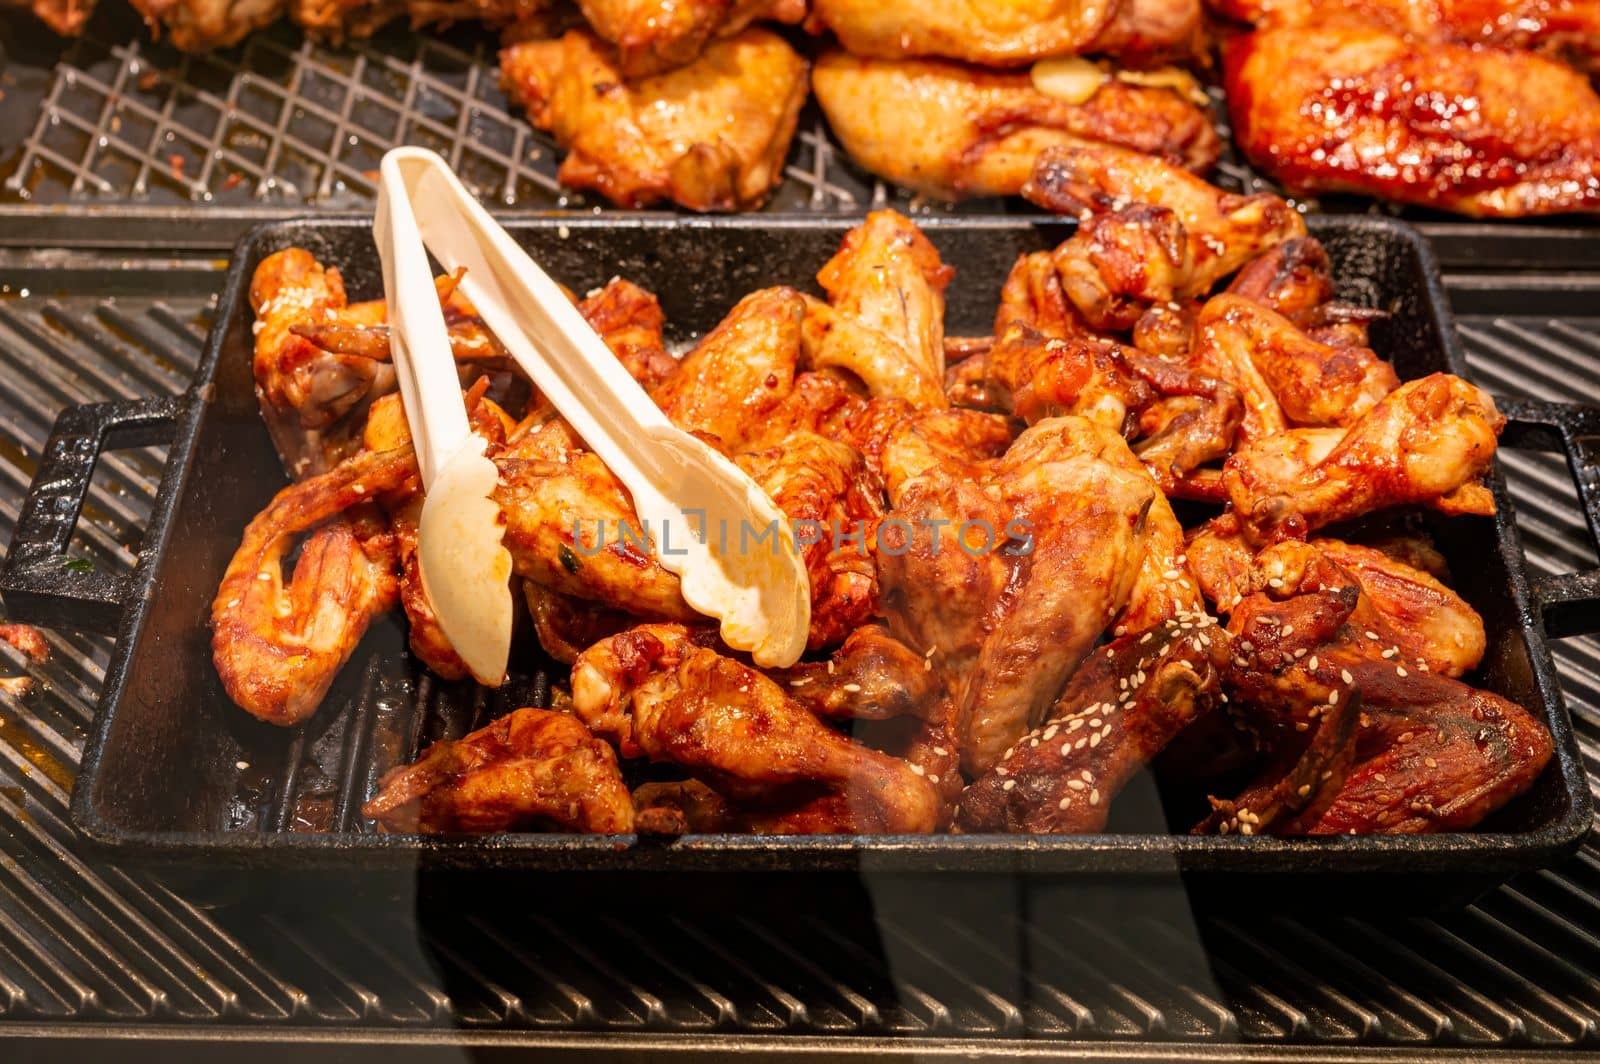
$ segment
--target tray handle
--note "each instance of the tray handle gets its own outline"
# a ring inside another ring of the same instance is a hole
[[[185,404],[183,397],[169,396],[76,405],[63,410],[52,428],[14,529],[11,546],[0,573],[0,593],[12,618],[42,625],[114,633],[131,588],[130,576],[93,570],[76,571],[65,555],[88,493],[97,459],[106,450],[170,442]]]
[[[1496,405],[1509,421],[1501,443],[1565,455],[1589,529],[1592,545],[1600,551],[1600,407],[1583,404],[1496,396]],[[1535,577],[1530,581],[1531,593],[1542,616],[1546,632],[1552,639],[1600,632],[1600,567],[1578,572]]]

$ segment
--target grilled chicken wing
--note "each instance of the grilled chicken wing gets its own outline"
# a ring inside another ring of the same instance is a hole
[[[929,655],[945,677],[955,705],[955,736],[967,773],[983,773],[1039,718],[1095,641],[1131,603],[1141,583],[1153,525],[1147,518],[1165,500],[1119,436],[1077,417],[1046,420],[1025,431],[1001,459],[991,462],[927,462],[927,442],[914,421],[888,444],[884,467],[909,466],[913,472],[889,487],[894,507],[884,527],[898,521],[905,535],[897,550],[880,550],[879,571],[890,629],[906,644]]]
[[[548,829],[590,833],[628,833],[634,829],[634,806],[612,749],[569,714],[523,707],[462,738],[432,744],[414,764],[394,768],[380,780],[378,793],[362,807],[363,814],[396,831],[480,833]]]
[[[366,38],[397,17],[407,16],[412,30],[430,26],[444,27],[458,22],[477,21],[496,28],[515,23],[527,24],[545,18],[552,6],[551,0],[287,0],[289,18],[312,38],[337,45],[349,38]]]
[[[735,803],[797,818],[787,830],[919,833],[941,828],[943,804],[932,784],[905,762],[873,750],[832,731],[786,695],[785,690],[760,672],[696,643],[682,626],[660,625],[636,628],[601,643],[582,654],[573,669],[573,711],[599,734],[615,740],[624,754],[642,753],[653,761],[676,763]],[[803,814],[821,802],[828,815],[812,820]]]
[[[510,99],[527,109],[535,126],[550,131],[569,152],[559,171],[560,180],[571,187],[596,190],[621,207],[640,207],[668,199],[692,210],[725,211],[758,207],[781,179],[783,163],[807,90],[806,63],[783,39],[767,31],[753,28],[711,43],[692,64],[628,84],[600,39],[589,33],[573,30],[559,39],[521,42],[501,53],[502,82]]]
[[[1600,8],[1590,0],[1327,0],[1209,0],[1212,9],[1233,19],[1271,26],[1305,25],[1327,20],[1330,16],[1366,23],[1429,40],[1545,51],[1592,70],[1600,63]]]
[[[397,595],[395,547],[383,521],[369,507],[372,496],[415,486],[415,461],[408,446],[397,451],[360,454],[326,473],[284,488],[248,526],[220,584],[211,609],[213,660],[225,689],[236,704],[266,722],[289,726],[310,717],[372,620],[394,606]],[[290,581],[284,582],[281,562],[296,536],[309,531]]]
[[[801,323],[807,307],[799,294],[790,288],[761,289],[743,298],[657,386],[651,397],[677,427],[713,440],[728,454],[742,449],[764,431],[766,422],[792,389],[800,355]]]
[[[794,24],[806,16],[806,0],[578,0],[579,10],[595,33],[616,47],[619,67],[626,78],[635,79],[690,63],[699,56],[709,40],[736,34],[757,19]]]
[[[1053,707],[1049,719],[1020,739],[989,772],[973,782],[962,795],[956,824],[964,832],[1086,833],[1103,830],[1112,800],[1135,772],[1164,748],[1176,734],[1213,707],[1220,692],[1217,665],[1228,656],[1225,635],[1204,612],[1182,614],[1147,632],[1124,635],[1085,660]]]
[[[1333,347],[1368,348],[1368,325],[1387,316],[1382,310],[1344,303],[1336,298],[1331,266],[1325,247],[1310,236],[1289,239],[1246,265],[1228,286],[1228,293],[1254,302],[1287,318],[1314,340]]]
[[[998,407],[1030,422],[1068,414],[1082,416],[1125,436],[1167,495],[1194,495],[1185,477],[1200,467],[1226,456],[1232,448],[1243,408],[1237,390],[1223,381],[1199,376],[1182,367],[1086,334],[1063,340],[1044,337],[1022,323],[1009,326],[986,357],[985,392]]]
[[[813,25],[833,31],[851,53],[876,57],[944,56],[992,66],[1023,64],[1045,57],[1086,53],[1143,56],[1191,52],[1196,43],[1202,15],[1199,0],[1029,0],[966,0],[962,2],[886,3],[869,0],[813,0]]]
[[[1223,675],[1233,705],[1251,716],[1250,728],[1273,755],[1259,780],[1233,801],[1213,801],[1217,811],[1196,829],[1264,833],[1410,833],[1468,829],[1532,785],[1553,752],[1549,732],[1519,706],[1429,670],[1406,666],[1355,620],[1361,594],[1353,581],[1336,588],[1338,569],[1311,566],[1292,571],[1246,597],[1228,623],[1236,648],[1248,648]],[[1273,559],[1257,563],[1264,576]]]
[[[808,300],[803,333],[805,358],[813,369],[845,369],[860,379],[873,397],[903,399],[916,409],[936,409],[947,405],[943,389],[944,362],[943,291],[955,271],[941,262],[938,252],[916,226],[897,212],[887,210],[870,213],[864,223],[848,232],[838,251],[816,276],[830,302]]]
[[[1267,538],[1283,532],[1307,531],[1391,506],[1420,503],[1450,514],[1493,514],[1493,494],[1478,480],[1489,468],[1504,421],[1489,396],[1467,382],[1443,373],[1402,384],[1346,430],[1311,429],[1283,431],[1255,441],[1235,452],[1225,465],[1223,480],[1231,502],[1252,535]]]
[[[919,655],[899,641],[882,624],[868,623],[854,629],[827,661],[801,662],[788,669],[771,673],[776,681],[787,686],[789,696],[824,720],[884,720],[907,716],[927,720],[940,720],[942,688],[930,656]]]
[[[1539,55],[1493,47],[1427,43],[1379,28],[1341,23],[1259,30],[1231,41],[1224,53],[1227,97],[1239,146],[1252,163],[1297,193],[1350,191],[1477,216],[1511,217],[1600,210],[1600,97],[1582,73]]]
[[[275,22],[285,12],[285,0],[129,0],[143,17],[153,36],[164,37],[174,47],[185,52],[198,52],[230,47],[252,31]]]
[[[1062,290],[1085,321],[1098,330],[1130,330],[1149,307],[1197,297],[1256,256],[1287,239],[1305,235],[1304,222],[1281,198],[1267,194],[1242,197],[1224,192],[1164,161],[1119,148],[1056,148],[1041,154],[1023,194],[1048,210],[1080,216],[1080,229],[1052,254]]]
[[[1097,86],[1070,98],[1043,92],[1026,73],[999,72],[938,60],[866,59],[835,49],[819,57],[812,78],[815,94],[836,136],[857,164],[892,183],[941,200],[1020,193],[1040,152],[1052,146],[1110,144],[1137,151],[1168,154],[1195,171],[1209,170],[1219,155],[1219,142],[1207,110],[1177,88],[1136,84],[1107,73]]]
[[[1188,363],[1194,371],[1232,383],[1246,399],[1241,441],[1257,440],[1288,427],[1349,426],[1357,421],[1400,384],[1394,369],[1366,347],[1324,345],[1309,337],[1285,317],[1258,303],[1230,293],[1209,299],[1197,317]]]

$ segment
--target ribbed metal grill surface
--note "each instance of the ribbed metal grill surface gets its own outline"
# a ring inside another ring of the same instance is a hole
[[[491,1031],[945,1038],[1492,1047],[1570,1047],[1600,1044],[1600,848],[1592,844],[1564,867],[1524,877],[1464,911],[1435,919],[1264,919],[1250,912],[1193,918],[1177,888],[1140,895],[1087,896],[1048,887],[954,887],[940,894],[877,881],[834,898],[761,898],[667,913],[652,907],[647,884],[598,905],[522,895],[433,896],[404,875],[351,896],[334,885],[265,883],[223,873],[175,878],[122,870],[86,855],[72,839],[65,804],[109,648],[106,640],[53,632],[51,664],[35,669],[1,646],[3,672],[35,676],[35,692],[0,704],[0,1019],[302,1027],[476,1028]],[[56,408],[65,403],[180,390],[198,355],[220,266],[213,260],[121,264],[110,296],[94,259],[18,253],[0,260],[0,370],[10,383],[0,394],[0,537],[6,537]],[[1477,378],[1498,392],[1578,399],[1596,395],[1596,318],[1473,313],[1464,296],[1460,324]],[[1509,451],[1504,456],[1534,568],[1557,573],[1595,561],[1560,459]],[[103,461],[74,552],[101,567],[127,566],[161,454],[135,450]],[[1592,776],[1600,780],[1600,641],[1584,638],[1557,643],[1557,657]]]

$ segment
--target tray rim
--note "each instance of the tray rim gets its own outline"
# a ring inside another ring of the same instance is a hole
[[[103,821],[89,799],[132,661],[132,651],[155,593],[154,580],[196,457],[196,433],[213,395],[226,325],[249,290],[247,271],[262,241],[294,229],[368,228],[371,216],[350,211],[271,220],[250,228],[234,246],[212,328],[191,384],[184,394],[168,462],[159,482],[146,537],[129,581],[130,588],[72,795],[70,821],[89,843],[108,854],[163,863],[260,864],[264,855],[279,857],[271,868],[346,868],[357,854],[385,867],[406,864],[464,870],[539,870],[601,873],[647,871],[739,874],[775,871],[847,871],[1074,874],[1108,877],[1222,873],[1246,878],[1377,873],[1464,874],[1497,880],[1574,854],[1592,829],[1593,798],[1527,573],[1513,506],[1497,459],[1488,479],[1497,504],[1494,540],[1503,559],[1523,641],[1554,744],[1552,762],[1568,805],[1560,817],[1534,831],[1276,838],[1169,834],[784,836],[696,835],[668,842],[635,835],[602,836],[560,833],[510,833],[476,836],[401,834],[130,831]],[[549,212],[498,214],[514,230],[845,230],[861,221],[866,211],[845,214],[741,215],[686,218],[666,213],[569,215]],[[1383,232],[1415,253],[1448,371],[1466,377],[1466,362],[1430,240],[1409,222],[1382,216],[1311,215],[1305,219],[1312,234],[1342,230]],[[954,230],[1071,228],[1071,220],[1048,215],[915,215],[920,228]]]

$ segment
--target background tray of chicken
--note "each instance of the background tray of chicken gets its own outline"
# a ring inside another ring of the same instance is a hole
[[[1600,52],[1600,12],[1593,3],[1412,4],[1401,0],[1343,0],[1322,4],[1219,0],[939,4],[806,0],[584,0],[574,7],[538,0],[313,3],[134,0],[155,40],[119,0],[107,0],[84,30],[87,3],[42,1],[34,6],[61,31],[85,33],[71,44],[16,23],[0,27],[0,46],[9,48],[0,125],[0,216],[26,214],[42,242],[230,244],[250,221],[303,209],[370,205],[378,157],[395,144],[421,144],[443,152],[484,199],[501,207],[578,210],[667,206],[696,211],[850,211],[887,203],[1009,212],[1040,150],[1059,144],[1104,144],[1164,155],[1239,192],[1287,189],[1305,209],[1343,212],[1396,209],[1427,226],[1447,264],[1596,266],[1595,243],[1580,224],[1600,208],[1600,100],[1588,77]],[[1452,222],[1456,215],[1525,221],[1519,225]]]
[[[384,356],[380,283],[365,217],[273,223],[240,244],[197,384],[176,408],[100,407],[67,412],[21,521],[3,591],[20,613],[42,526],[72,512],[68,458],[81,466],[117,427],[166,420],[175,440],[72,807],[88,836],[130,853],[293,865],[391,859],[478,868],[767,870],[831,868],[1297,876],[1384,872],[1469,890],[1572,849],[1588,826],[1588,797],[1491,455],[1504,420],[1487,396],[1453,375],[1462,366],[1425,243],[1400,222],[1317,218],[1310,229],[1280,199],[1229,197],[1144,156],[1068,149],[1048,156],[1035,179],[1084,221],[930,220],[922,231],[892,211],[850,220],[529,220],[511,229],[582,301],[585,314],[668,414],[734,455],[793,518],[866,527],[866,553],[849,541],[806,550],[814,600],[810,654],[793,669],[762,672],[714,643],[651,558],[616,543],[597,551],[595,522],[628,516],[627,498],[561,422],[536,407],[467,306],[442,283],[468,396],[500,463],[508,537],[530,610],[511,683],[494,692],[471,685],[432,622],[414,570],[415,475]],[[1175,276],[1138,271],[1127,199],[1153,196]],[[932,524],[1021,520],[1031,550],[929,542]],[[68,615],[85,579],[56,567],[42,596]],[[280,454],[297,479],[272,497]],[[910,541],[871,532],[903,521]]]

